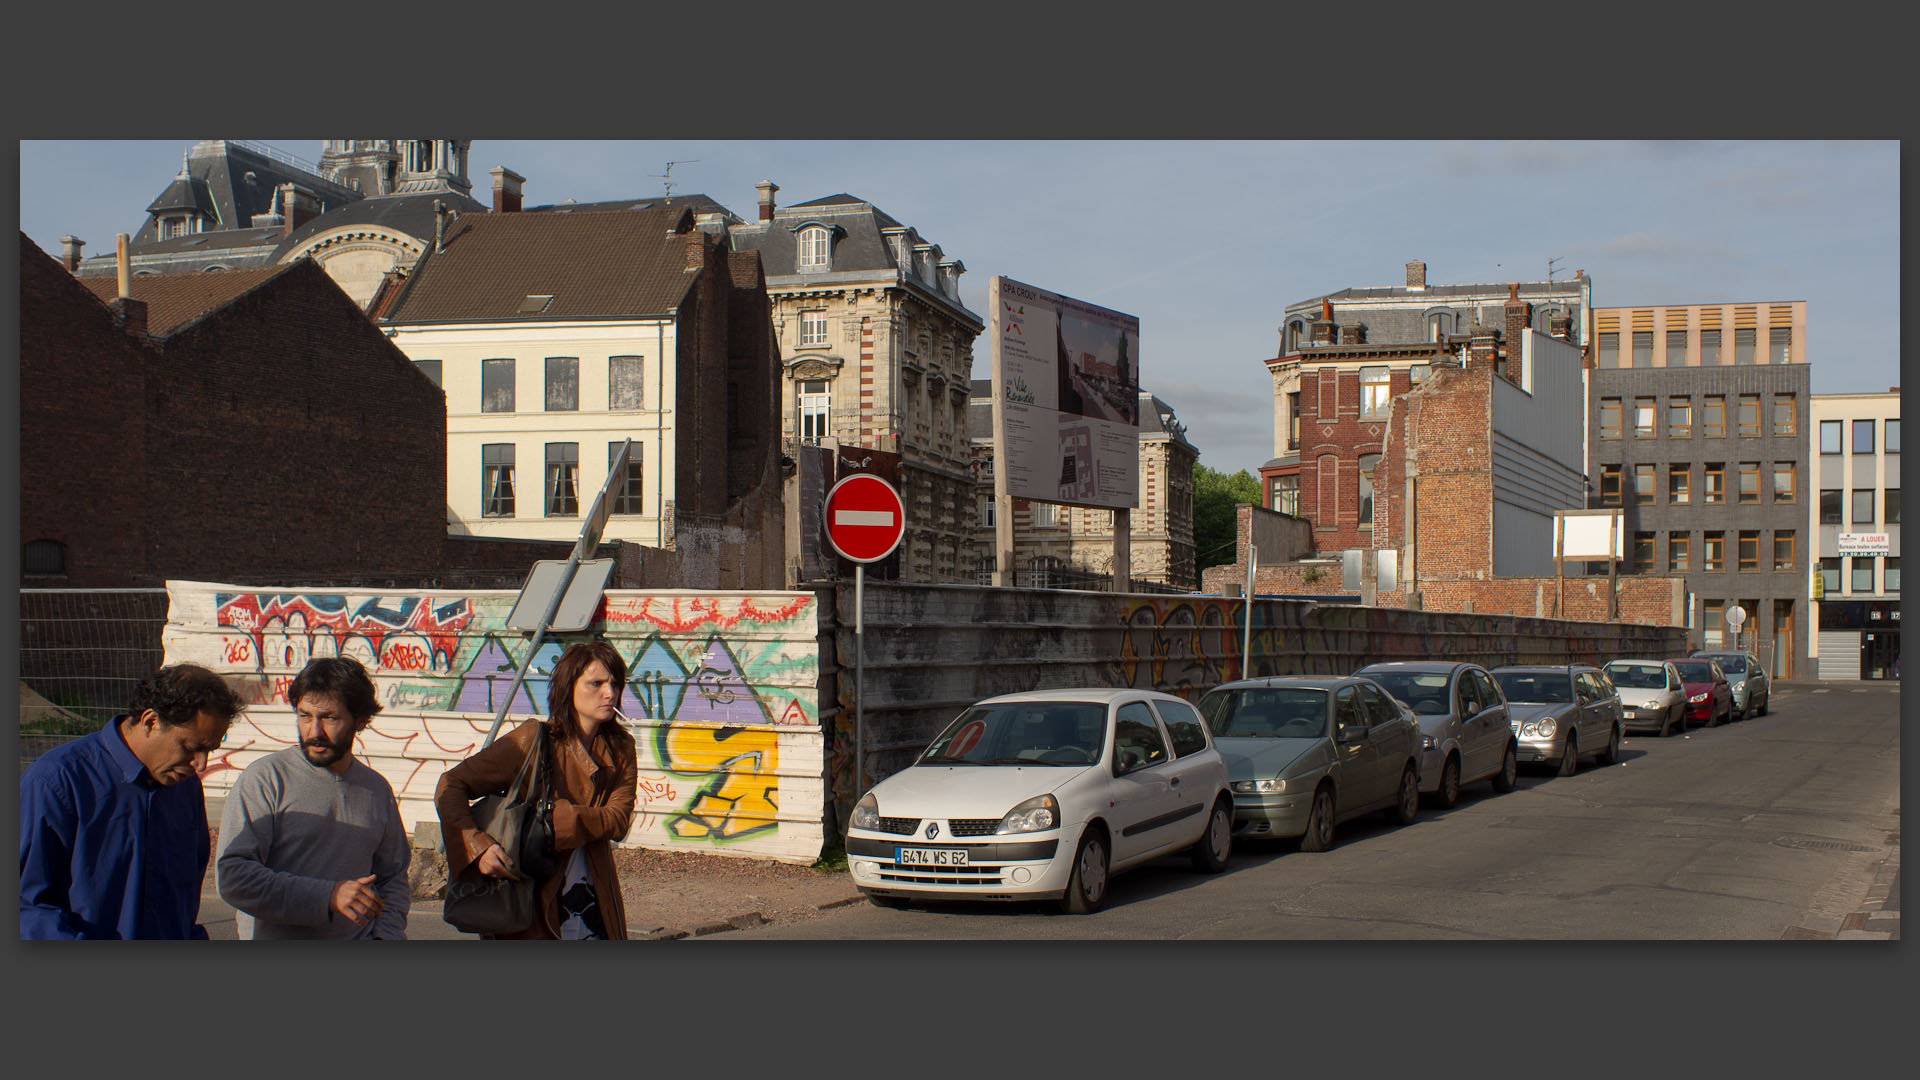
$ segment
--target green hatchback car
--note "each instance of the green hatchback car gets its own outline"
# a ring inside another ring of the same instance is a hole
[[[1369,679],[1353,677],[1277,677],[1225,683],[1206,694],[1198,707],[1226,764],[1234,809],[1235,836],[1299,837],[1301,851],[1322,851],[1332,846],[1336,825],[1366,813],[1385,810],[1398,825],[1412,824],[1418,813],[1422,735],[1413,713]]]

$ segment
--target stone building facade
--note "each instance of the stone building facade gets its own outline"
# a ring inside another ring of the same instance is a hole
[[[776,205],[777,184],[759,184],[758,217],[729,226],[734,250],[757,252],[762,259],[783,368],[780,381],[780,433],[787,447],[836,444],[844,450],[861,447],[897,453],[902,457],[902,492],[908,526],[899,551],[899,580],[923,583],[971,582],[975,508],[967,418],[975,340],[985,323],[960,300],[961,262],[865,200],[843,193],[787,207]],[[790,573],[798,575],[798,561],[790,559]]]
[[[1130,580],[1140,585],[1190,590],[1198,585],[1194,537],[1193,476],[1199,455],[1171,407],[1150,392],[1139,393],[1139,505],[1131,510],[1129,542]],[[1113,587],[1114,513],[1106,509],[1063,506],[1015,498],[1015,584],[1018,586],[1106,589]],[[993,584],[995,556],[993,394],[991,380],[973,380],[969,419],[977,526],[969,557],[977,584]]]
[[[1812,622],[1817,628],[1811,656],[1820,679],[1882,679],[1899,677],[1901,569],[1900,543],[1901,429],[1899,388],[1883,393],[1814,395],[1811,402],[1812,442],[1808,530],[1814,541]]]

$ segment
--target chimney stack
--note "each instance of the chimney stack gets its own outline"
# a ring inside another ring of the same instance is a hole
[[[685,234],[685,261],[684,268],[688,270],[702,270],[707,264],[707,253],[708,235],[695,228]]]
[[[773,220],[775,209],[775,193],[779,190],[778,185],[769,180],[764,180],[755,186],[759,194],[759,220],[763,222],[769,222]]]
[[[1335,328],[1330,300],[1323,298],[1322,304],[1321,317],[1310,324],[1309,331],[1309,342],[1314,345],[1331,345],[1335,343]]]
[[[63,246],[64,252],[63,262],[67,270],[71,273],[76,273],[81,260],[81,249],[86,243],[71,235],[61,237],[60,241]]]
[[[493,212],[498,213],[519,212],[522,208],[522,186],[526,179],[504,166],[497,166],[488,172],[493,179]]]
[[[434,219],[434,249],[436,253],[442,250],[444,245],[445,211],[444,203],[437,199],[433,201]]]
[[[1531,325],[1533,312],[1531,304],[1518,298],[1518,284],[1514,283],[1510,285],[1509,299],[1504,307],[1505,371],[1509,378],[1519,381],[1518,369],[1523,361],[1524,335]]]
[[[116,237],[118,272],[118,297],[110,306],[125,332],[134,337],[145,337],[147,333],[147,306],[145,302],[131,298],[131,277],[128,233],[119,233]]]
[[[1407,288],[1424,290],[1426,286],[1426,264],[1418,259],[1407,263],[1405,267],[1405,284]]]

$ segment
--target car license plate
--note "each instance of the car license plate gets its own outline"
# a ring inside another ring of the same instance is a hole
[[[901,865],[938,866],[964,866],[968,864],[968,852],[964,849],[940,849],[899,847],[896,853],[896,862]]]

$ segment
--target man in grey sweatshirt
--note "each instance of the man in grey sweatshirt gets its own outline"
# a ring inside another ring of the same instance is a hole
[[[391,786],[379,773],[353,757],[354,739],[381,708],[364,667],[349,657],[327,657],[310,661],[288,689],[299,736],[297,743],[251,763],[227,796],[221,824],[217,882],[221,897],[253,921],[252,939],[404,939],[410,902],[408,871],[411,852]]]

